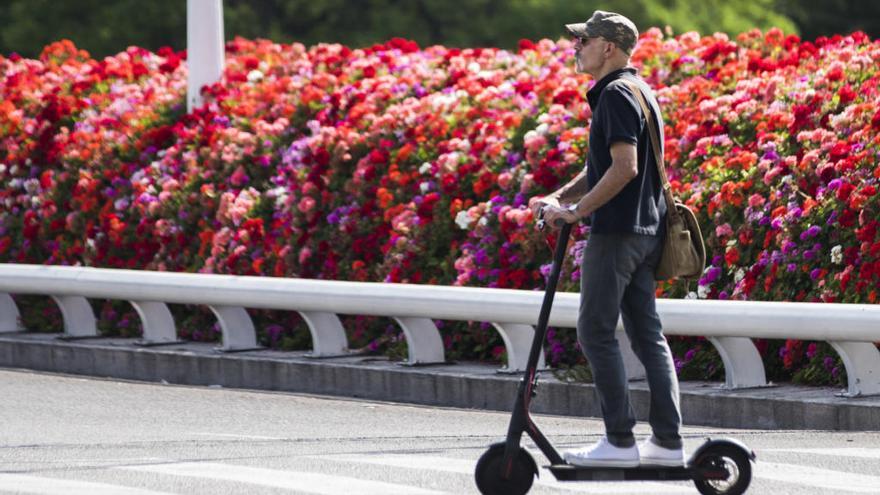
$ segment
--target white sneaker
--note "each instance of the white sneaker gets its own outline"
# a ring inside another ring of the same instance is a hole
[[[565,451],[563,456],[566,462],[573,465],[585,467],[637,467],[640,461],[638,448],[635,444],[632,447],[624,448],[617,447],[608,442],[607,437],[604,437],[595,444],[591,446]]]
[[[650,466],[648,465],[673,467],[682,466],[685,464],[684,448],[674,449],[665,448],[653,443],[649,437],[638,446],[641,464],[643,466]]]

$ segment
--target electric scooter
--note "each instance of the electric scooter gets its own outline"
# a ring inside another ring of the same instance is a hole
[[[478,460],[475,471],[476,484],[482,495],[523,495],[528,493],[539,470],[535,460],[520,443],[523,432],[528,435],[551,463],[547,467],[558,481],[672,481],[693,480],[699,493],[713,495],[738,495],[744,493],[751,481],[751,463],[756,457],[753,451],[737,440],[726,438],[710,438],[694,452],[682,467],[666,467],[642,465],[638,467],[582,467],[567,463],[531,419],[529,409],[531,399],[536,396],[537,380],[536,368],[546,334],[549,316],[572,226],[566,223],[560,226],[560,232],[555,248],[553,263],[525,373],[519,387],[507,435],[506,441],[493,444]],[[544,229],[543,210],[538,215],[538,228]],[[558,224],[565,223],[559,218]]]

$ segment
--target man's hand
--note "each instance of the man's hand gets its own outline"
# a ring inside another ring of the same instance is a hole
[[[571,224],[579,221],[581,218],[566,208],[561,208],[549,205],[544,208],[544,221],[554,229],[561,227],[565,223]],[[556,225],[558,221],[560,225]]]
[[[532,212],[533,218],[537,219],[539,216],[539,212],[541,208],[549,204],[545,199],[545,197],[539,196],[534,196],[529,199],[528,207]]]

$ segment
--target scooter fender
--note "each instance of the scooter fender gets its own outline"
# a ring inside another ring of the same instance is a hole
[[[717,438],[715,439],[710,438],[696,449],[691,456],[688,462],[688,465],[693,465],[700,456],[706,451],[715,447],[723,445],[739,449],[752,461],[756,462],[756,455],[754,451],[738,440],[730,438]]]

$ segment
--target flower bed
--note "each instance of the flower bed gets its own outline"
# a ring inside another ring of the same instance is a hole
[[[115,268],[495,287],[542,290],[551,255],[526,206],[529,197],[554,190],[583,167],[590,114],[585,98],[590,76],[574,74],[570,41],[522,41],[517,51],[423,47],[399,39],[357,50],[333,43],[308,47],[238,39],[228,43],[224,81],[204,88],[205,106],[185,115],[186,52],[134,48],[98,61],[65,40],[48,46],[37,60],[0,56],[0,262],[74,264]],[[744,33],[733,40],[722,34],[669,36],[654,28],[643,34],[632,61],[656,90],[666,118],[665,153],[674,191],[697,211],[705,235],[711,262],[697,287],[660,283],[657,296],[788,301],[876,303],[880,269],[877,209],[880,45],[860,33],[806,42],[777,31]],[[826,343],[757,341],[772,379],[841,384],[841,362]],[[440,322],[450,358],[500,361],[504,351],[500,337],[484,323]],[[399,332],[388,319],[347,317],[352,345],[400,356],[405,348]],[[670,339],[683,378],[721,377],[721,361],[704,339]],[[253,311],[263,343],[286,348],[309,347],[301,319],[288,313]],[[215,341],[219,335],[210,312],[182,305],[174,310],[184,337]],[[137,320],[127,303],[94,302],[103,329],[110,334],[137,334]],[[549,362],[562,367],[583,363],[571,329],[553,329],[547,346]],[[58,329],[58,312],[43,298],[20,298],[29,327]],[[584,230],[575,230],[559,290],[577,291]]]

